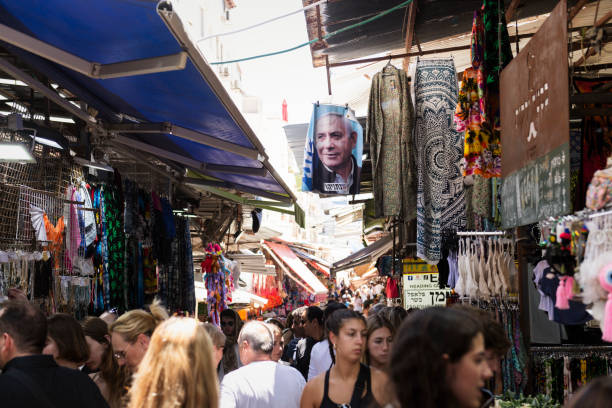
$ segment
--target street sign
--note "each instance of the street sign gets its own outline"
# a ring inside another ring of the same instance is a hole
[[[436,265],[431,265],[419,259],[405,259],[403,262],[403,286],[404,308],[409,309],[413,308],[420,309],[435,306],[444,306],[446,303],[446,297],[451,293],[450,289],[439,289],[439,274]]]

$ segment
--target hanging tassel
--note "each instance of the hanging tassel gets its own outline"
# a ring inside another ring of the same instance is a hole
[[[566,279],[565,285],[566,295],[568,300],[572,300],[573,296],[573,288],[575,284],[575,281],[573,277],[569,276]]]
[[[599,275],[599,281],[601,286],[604,290],[608,291],[608,299],[606,303],[605,310],[605,315],[603,324],[602,335],[602,340],[608,342],[612,342],[612,264],[607,264],[600,270]]]
[[[569,309],[569,304],[566,287],[566,281],[567,277],[564,276],[560,278],[559,283],[556,294],[556,308],[561,310],[565,310]]]

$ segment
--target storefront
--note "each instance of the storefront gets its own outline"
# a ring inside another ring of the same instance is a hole
[[[560,404],[566,403],[578,387],[596,376],[609,375],[609,362],[612,320],[605,312],[609,286],[598,278],[606,272],[610,213],[608,193],[611,144],[609,58],[606,54],[606,25],[611,19],[609,4],[599,9],[600,3],[571,7],[563,0],[540,15],[534,8],[545,7],[542,2],[530,2],[520,13],[536,13],[532,21],[516,19],[516,1],[505,11],[502,3],[485,1],[482,9],[456,11],[453,22],[473,16],[470,45],[464,46],[457,37],[445,39],[452,47],[424,43],[423,38],[437,37],[421,19],[433,12],[421,3],[407,11],[406,53],[390,52],[382,44],[391,27],[380,25],[371,28],[378,35],[356,39],[349,49],[344,38],[311,47],[313,65],[332,68],[357,64],[371,82],[364,140],[361,193],[370,189],[375,199],[365,204],[373,218],[382,219],[385,237],[332,266],[331,274],[390,256],[391,277],[397,279],[405,309],[464,303],[489,311],[505,328],[512,348],[502,364],[501,374],[492,385],[496,393],[512,392],[547,395]],[[315,9],[305,14],[313,18],[307,30],[311,39],[322,29],[339,29],[357,20],[358,11],[347,8],[325,8],[326,20],[317,21]],[[360,59],[359,46],[390,55]],[[519,33],[519,25],[537,24],[532,31]],[[403,71],[390,63],[403,58]],[[377,274],[385,275],[379,263]],[[506,26],[506,19],[517,21]],[[466,7],[457,3],[447,7]]]
[[[225,256],[220,244],[242,205],[252,205],[255,197],[266,197],[261,203],[268,209],[303,214],[294,204],[295,198],[271,165],[260,142],[186,31],[180,17],[170,4],[140,4],[111,0],[94,13],[80,2],[34,5],[28,1],[0,3],[1,46],[0,69],[5,73],[0,92],[6,111],[0,114],[0,298],[6,299],[8,289],[17,288],[49,313],[68,312],[80,318],[113,309],[123,311],[142,307],[158,296],[171,313],[195,315],[194,261],[205,275],[197,293],[206,294],[206,310],[198,310],[214,321],[231,300],[235,263]],[[193,260],[193,245],[201,247],[202,258]],[[116,24],[118,16],[134,25]],[[259,297],[253,304],[266,304]]]

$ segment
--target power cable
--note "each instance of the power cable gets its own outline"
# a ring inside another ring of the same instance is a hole
[[[321,0],[305,7],[283,15],[261,22],[247,27],[228,32],[211,35],[202,38],[196,41],[196,44],[207,39],[220,37],[234,34],[252,29],[281,19],[301,12],[317,6],[323,3],[325,3],[329,0]]]
[[[339,29],[320,38],[317,38],[290,48],[278,51],[258,55],[254,56],[237,59],[226,61],[213,62],[209,65],[220,65],[241,62],[277,55],[287,53],[319,41],[327,39],[354,28],[367,24],[403,7],[411,3],[414,0],[407,0],[394,7],[384,11],[376,15],[358,23],[353,24],[343,28]]]

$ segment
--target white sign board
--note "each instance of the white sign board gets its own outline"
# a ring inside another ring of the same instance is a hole
[[[403,274],[404,309],[408,309],[412,308],[421,309],[433,306],[444,306],[446,303],[446,297],[451,293],[451,289],[440,289],[438,283],[438,278],[439,274],[436,272],[410,273]]]

